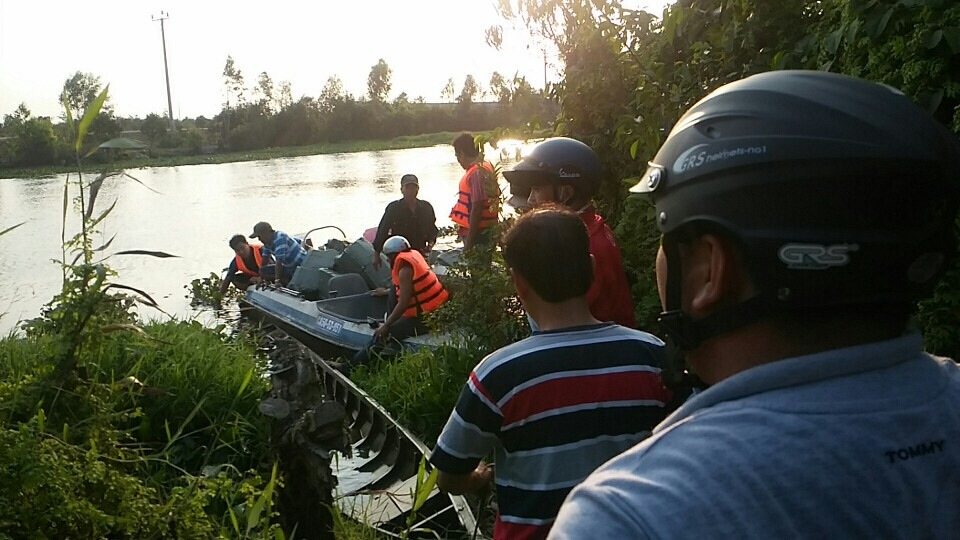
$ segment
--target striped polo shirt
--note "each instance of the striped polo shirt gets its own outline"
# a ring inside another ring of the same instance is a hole
[[[604,462],[641,441],[666,414],[665,407],[671,396],[659,377],[664,353],[663,342],[649,334],[610,323],[539,333],[488,355],[474,368],[439,439],[430,462],[446,473],[467,474],[494,450],[496,462],[496,487],[500,512],[495,525],[494,538],[545,538],[567,493]]]

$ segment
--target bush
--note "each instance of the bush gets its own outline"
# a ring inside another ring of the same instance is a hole
[[[225,342],[217,332],[193,323],[172,322],[147,326],[141,332],[109,332],[85,348],[74,379],[63,384],[57,370],[62,340],[59,334],[49,332],[0,340],[0,464],[0,532],[29,531],[50,537],[201,538],[239,535],[230,516],[252,511],[270,484],[254,471],[268,468],[268,424],[255,408],[268,387],[249,344]],[[270,524],[262,519],[254,524],[253,535],[273,536]]]
[[[371,365],[358,367],[351,374],[352,380],[395,416],[399,423],[419,436],[430,446],[434,443],[454,406],[471,370],[482,359],[473,351],[446,346],[433,351],[423,350],[403,354],[396,358],[382,360]]]

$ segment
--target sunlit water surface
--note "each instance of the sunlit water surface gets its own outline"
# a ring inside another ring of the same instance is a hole
[[[97,207],[101,211],[117,200],[117,205],[99,227],[93,244],[97,247],[116,235],[106,254],[133,249],[169,252],[178,258],[161,259],[143,256],[113,256],[106,261],[119,275],[114,281],[142,289],[152,295],[165,312],[181,319],[196,318],[208,324],[215,318],[208,312],[191,308],[185,287],[191,280],[224,270],[233,256],[226,242],[233,234],[251,234],[253,224],[262,220],[287,233],[301,233],[322,225],[338,225],[352,241],[377,224],[387,203],[399,197],[399,177],[412,172],[420,178],[420,198],[434,204],[439,226],[451,225],[448,214],[455,200],[459,178],[463,173],[449,144],[426,148],[295,157],[249,162],[139,169],[127,171],[159,194],[129,180],[108,180],[98,196]],[[25,220],[26,224],[0,237],[5,254],[0,260],[0,335],[16,329],[21,321],[38,316],[42,307],[59,291],[62,278],[61,267],[53,261],[61,258],[62,201],[65,175],[41,179],[0,179],[0,230]],[[78,231],[77,211],[71,209],[68,221],[68,237]],[[156,310],[142,309],[145,318],[166,318]],[[321,231],[319,241],[340,234],[333,231]],[[488,148],[487,155],[496,161],[501,153]]]

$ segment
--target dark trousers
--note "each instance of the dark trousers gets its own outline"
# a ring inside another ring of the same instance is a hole
[[[407,338],[427,334],[429,330],[420,317],[412,317],[410,318],[403,318],[398,321],[389,328],[387,338],[382,342],[378,343],[371,341],[367,347],[357,351],[350,362],[352,366],[362,365],[368,363],[372,354],[384,354],[388,348],[396,348],[396,352],[399,352],[400,346],[400,342]]]

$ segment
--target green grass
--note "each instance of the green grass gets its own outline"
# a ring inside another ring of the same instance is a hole
[[[59,379],[54,372],[62,341],[57,333],[0,338],[0,480],[0,539],[8,532],[29,531],[39,537],[153,537],[160,538],[241,536],[246,524],[254,524],[249,537],[274,537],[271,526],[259,517],[260,498],[270,479],[269,424],[256,408],[269,386],[251,344],[225,340],[218,332],[187,321],[150,324],[139,330],[101,331],[85,347],[74,378]]]
[[[301,146],[270,148],[247,151],[199,155],[173,156],[117,160],[111,165],[90,163],[86,165],[86,170],[97,170],[108,167],[115,169],[133,169],[147,167],[161,167],[202,164],[210,164],[262,160],[309,155],[402,149],[433,146],[441,144],[449,144],[458,132],[438,132],[434,133],[410,136],[403,136],[386,140],[371,140],[349,141]],[[0,178],[33,178],[76,171],[76,166],[66,166],[47,166],[27,168],[0,168]],[[476,133],[490,136],[494,131]]]
[[[427,350],[405,353],[393,358],[381,360],[368,367],[363,366],[356,369],[350,375],[352,380],[395,416],[399,423],[416,434],[428,445],[432,445],[436,440],[454,406],[471,370],[481,360],[472,351],[450,347],[442,347],[434,351]]]

